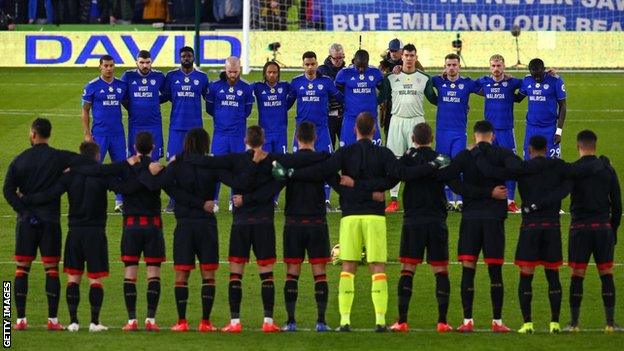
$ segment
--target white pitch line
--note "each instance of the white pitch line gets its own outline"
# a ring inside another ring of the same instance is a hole
[[[396,335],[398,339],[405,334],[414,334],[425,333],[440,334],[434,329],[412,328],[406,333],[396,333],[389,330],[385,333]],[[296,336],[299,333],[304,333],[333,334],[342,333],[335,330],[331,330],[327,332],[318,333],[315,329],[309,328],[298,328],[296,332],[281,332],[276,334],[284,334]],[[604,333],[604,329],[596,328],[580,328],[582,329],[578,332],[573,333]],[[375,333],[374,329],[360,328],[351,328],[350,333]],[[263,333],[261,328],[248,328],[244,327],[242,334],[250,332],[255,333]],[[141,335],[144,333],[151,333],[144,330],[140,329],[137,331],[124,333],[124,335]],[[31,326],[30,324],[28,329],[47,330],[47,325],[42,325]],[[489,329],[474,329],[472,333],[490,333],[496,335]],[[159,334],[163,333],[179,335],[179,333],[168,330],[168,328],[161,328]],[[114,326],[107,326],[110,331],[118,331],[122,329],[122,327]],[[536,334],[549,334],[549,331],[545,329],[543,330],[536,329]],[[221,334],[228,334],[218,331],[214,332],[204,333],[208,335]],[[80,332],[88,332],[88,328],[84,327]],[[508,334],[513,335],[515,334],[525,336],[512,331]],[[107,335],[106,331],[97,333],[103,335]],[[17,331],[12,335],[17,335],[23,332]],[[459,334],[458,332],[454,331],[449,334]],[[568,334],[572,335],[572,333],[561,332],[561,334]],[[189,330],[189,333],[197,332],[194,330]],[[57,334],[58,333],[51,332],[47,335]],[[64,330],[66,333],[61,334],[71,333]],[[27,329],[25,333],[29,333]]]

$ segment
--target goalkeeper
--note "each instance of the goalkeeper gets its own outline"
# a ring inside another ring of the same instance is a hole
[[[356,198],[355,193],[345,192],[340,194],[340,203],[343,215],[340,225],[340,257],[342,261],[342,269],[339,285],[339,308],[341,316],[339,331],[350,331],[350,314],[354,296],[354,276],[362,254],[362,247],[366,246],[369,269],[372,274],[372,284],[371,293],[376,316],[376,332],[386,332],[385,318],[388,297],[387,278],[385,272],[385,263],[387,259],[386,222],[384,211],[384,203],[370,199],[364,200]],[[343,186],[350,180],[368,180],[376,191],[384,191],[395,185],[397,180],[385,176],[397,168],[398,161],[390,150],[384,147],[375,146],[372,141],[375,130],[375,119],[369,112],[363,112],[356,119],[357,143],[339,149],[328,161],[311,167],[288,172],[292,179],[299,180],[318,181],[326,178],[340,170],[345,179]],[[403,170],[422,174],[433,173],[436,167],[431,164],[426,164],[416,167],[406,168]]]
[[[399,319],[390,329],[397,332],[407,332],[409,328],[407,322],[409,303],[411,298],[414,273],[418,264],[422,263],[426,249],[427,260],[436,278],[436,296],[438,304],[438,317],[437,332],[452,332],[452,328],[447,322],[447,312],[449,303],[450,285],[448,274],[448,232],[446,224],[447,211],[444,190],[444,183],[437,174],[408,171],[421,165],[433,163],[439,167],[446,167],[450,162],[449,158],[434,151],[431,147],[433,140],[432,128],[426,123],[419,123],[413,128],[412,139],[414,145],[400,159],[399,166],[391,171],[391,175],[406,182],[404,191],[405,203],[400,249],[401,270],[398,285],[398,301]],[[470,190],[473,197],[490,197],[492,192],[490,187],[480,189],[476,187],[468,188],[456,178],[448,183],[457,193],[466,193]],[[376,187],[371,180],[354,181],[354,190],[361,191]],[[501,196],[505,196],[503,190]]]

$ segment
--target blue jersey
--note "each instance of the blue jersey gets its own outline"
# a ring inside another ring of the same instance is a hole
[[[372,113],[374,117],[377,117],[377,90],[384,78],[383,74],[379,69],[372,67],[368,67],[364,73],[360,74],[357,68],[350,66],[339,71],[336,77],[335,84],[339,87],[344,87],[344,117],[347,118],[355,119],[359,113],[366,111]]]
[[[544,127],[549,126],[555,126],[558,118],[558,101],[566,99],[566,92],[563,80],[559,77],[554,77],[550,75],[545,75],[541,83],[536,82],[533,77],[529,75],[524,78],[520,89],[520,93],[528,97],[528,108],[526,118],[527,124]]]
[[[437,90],[438,94],[437,102],[436,125],[436,130],[444,130],[465,133],[466,131],[469,97],[471,93],[477,93],[480,89],[478,82],[469,78],[459,77],[455,82],[445,79],[440,76],[433,76],[432,81],[434,86]]]
[[[515,96],[515,91],[521,87],[522,80],[515,78],[508,79],[501,82],[495,81],[490,75],[479,79],[478,81],[485,100],[484,107],[484,115],[485,119],[491,122],[495,129],[514,129],[514,121],[513,108]]]
[[[230,136],[244,136],[246,129],[246,120],[250,113],[254,102],[252,86],[243,80],[239,79],[232,87],[226,80],[219,80],[211,82],[209,86],[209,92],[206,103],[206,110],[214,119],[214,134]]]
[[[127,99],[127,91],[126,84],[117,78],[113,78],[113,80],[110,84],[99,77],[86,84],[83,91],[82,100],[83,104],[88,102],[92,105],[91,110],[93,121],[91,134],[101,136],[109,136],[124,135],[122,120],[121,102]]]
[[[257,101],[259,120],[259,124],[264,130],[266,134],[283,134],[287,133],[288,115],[288,109],[292,106],[288,99],[288,95],[290,91],[290,84],[287,82],[278,82],[274,87],[270,87],[266,82],[256,82],[253,86],[254,94]]]
[[[195,127],[202,127],[202,97],[206,99],[208,92],[208,76],[203,72],[195,69],[188,74],[186,74],[179,68],[167,73],[163,90],[166,99],[171,101],[172,105],[170,117],[170,129],[177,130],[189,130]]]
[[[291,91],[289,99],[296,100],[297,104],[297,111],[296,120],[297,124],[306,121],[314,123],[316,127],[326,127],[328,120],[328,110],[329,98],[333,97],[341,103],[343,99],[342,93],[338,91],[332,79],[326,76],[321,76],[317,75],[314,79],[310,80],[305,75],[301,75],[294,78],[291,83]]]
[[[120,79],[126,83],[128,92],[128,122],[129,128],[134,129],[162,127],[162,118],[160,108],[160,101],[165,78],[164,74],[159,71],[151,70],[148,74],[144,76],[136,69],[126,71]]]

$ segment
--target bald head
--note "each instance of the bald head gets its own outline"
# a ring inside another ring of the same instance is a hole
[[[233,84],[239,79],[241,70],[240,60],[239,58],[234,56],[229,56],[225,61],[225,72],[227,77],[228,83]]]

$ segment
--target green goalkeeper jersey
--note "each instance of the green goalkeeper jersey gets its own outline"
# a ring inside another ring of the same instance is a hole
[[[410,74],[403,72],[396,74],[391,74],[386,77],[383,82],[379,98],[379,102],[391,102],[391,115],[403,118],[424,118],[424,110],[423,101],[425,97],[435,106],[437,100],[430,77],[421,71],[417,70]]]

